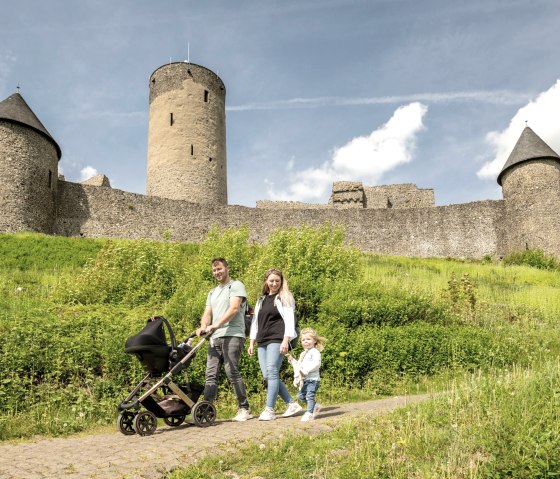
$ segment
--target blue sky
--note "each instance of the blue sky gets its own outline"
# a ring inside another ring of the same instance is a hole
[[[226,105],[229,203],[254,206],[257,199],[281,199],[326,203],[333,180],[359,180],[367,184],[415,183],[420,188],[434,188],[437,205],[502,198],[496,177],[526,123],[556,151],[560,153],[560,3],[556,0],[291,0],[276,1],[104,0],[0,0],[0,100],[16,92],[16,87],[63,150],[60,167],[67,180],[79,181],[96,173],[106,174],[115,188],[145,194],[148,115],[148,78],[161,64],[188,59],[215,71],[226,84]]]

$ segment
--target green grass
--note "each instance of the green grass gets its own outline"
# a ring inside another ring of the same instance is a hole
[[[446,392],[426,402],[382,416],[365,416],[337,425],[332,432],[318,435],[291,436],[275,442],[250,442],[237,449],[236,453],[221,454],[198,461],[196,465],[170,473],[166,479],[278,478],[391,478],[398,479],[419,478],[551,478],[560,475],[560,364],[557,359],[526,369],[497,370],[483,374],[471,375],[447,383]]]
[[[365,276],[367,280],[379,282],[387,288],[398,287],[404,289],[428,294],[437,299],[442,296],[453,274],[457,279],[467,274],[475,285],[479,301],[502,307],[531,310],[533,315],[539,314],[548,321],[555,321],[560,315],[560,273],[556,271],[546,271],[524,266],[504,266],[500,264],[486,264],[431,258],[407,258],[372,255],[364,256]]]
[[[256,449],[253,444],[240,448],[238,454],[208,458],[193,468],[169,476],[174,478],[207,477],[337,477],[447,477],[451,478],[552,477],[559,471],[559,362],[560,272],[527,267],[465,261],[362,255],[362,277],[366,284],[337,291],[340,298],[360,293],[355,305],[344,310],[331,302],[329,315],[340,312],[336,326],[320,315],[299,320],[323,330],[328,339],[320,398],[324,405],[375,398],[383,395],[441,391],[446,393],[425,404],[383,417],[367,417],[338,426],[332,434],[291,438]],[[137,360],[123,352],[124,339],[138,331],[148,317],[168,309],[173,315],[173,326],[179,336],[191,331],[205,294],[196,295],[201,286],[189,277],[181,276],[182,266],[196,263],[194,270],[207,271],[205,258],[221,248],[220,237],[213,237],[212,247],[166,243],[162,249],[178,262],[158,262],[158,242],[130,247],[131,242],[51,237],[33,234],[0,235],[0,439],[8,440],[37,434],[60,435],[96,430],[115,423],[115,406],[143,374]],[[433,336],[450,335],[454,342],[455,366],[436,367],[424,374],[399,353],[405,346],[422,361],[441,360],[446,353]],[[254,413],[262,407],[266,400],[257,362],[244,356],[242,360]],[[230,256],[244,258],[253,277],[264,265],[252,265],[253,255],[264,264],[275,263],[274,255],[261,257],[253,245],[249,251],[229,237]],[[95,258],[127,259],[126,267],[98,264],[81,296],[66,294],[89,278],[83,269]],[[235,414],[235,401],[228,385],[224,380],[217,405],[220,419]],[[365,355],[369,339],[377,345],[376,364],[363,364],[352,353],[362,348]],[[158,285],[151,270],[170,280],[170,289],[154,299],[149,287]],[[189,371],[190,380],[201,381],[204,373],[204,358],[196,358]],[[365,370],[358,383],[340,380],[341,373],[351,377],[353,361]],[[310,311],[323,311],[327,301],[315,305],[321,289],[306,297]],[[398,324],[377,323],[365,315],[369,311],[402,321]],[[297,265],[304,274],[298,283],[304,294],[309,280],[305,261]],[[345,312],[353,313],[359,327],[345,330]],[[91,299],[103,283],[111,301]],[[414,308],[418,300],[437,307]],[[135,251],[150,255],[136,262]],[[110,251],[125,251],[126,256],[110,256]],[[130,294],[145,288],[146,296]],[[277,251],[283,255],[287,249],[280,244]],[[135,271],[134,278],[127,278],[127,271]],[[424,351],[433,344],[441,348]],[[511,360],[513,348],[519,358]]]

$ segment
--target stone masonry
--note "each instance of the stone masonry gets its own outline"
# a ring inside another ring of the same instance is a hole
[[[61,150],[18,92],[0,103],[0,232],[33,231],[56,235],[160,240],[166,237],[176,241],[201,242],[212,227],[225,228],[248,226],[253,240],[263,243],[277,227],[335,225],[344,227],[348,243],[368,252],[408,256],[481,258],[485,256],[498,257],[527,248],[539,248],[560,258],[560,156],[526,126],[498,178],[505,199],[435,207],[433,189],[419,189],[414,184],[369,186],[353,181],[336,181],[328,204],[309,204],[298,202],[259,201],[256,208],[228,205],[225,140],[225,88],[219,77],[205,67],[183,62],[161,66],[150,76],[150,118],[148,148],[148,195],[139,195],[111,188],[107,178],[102,175],[79,184],[59,179],[57,166]]]

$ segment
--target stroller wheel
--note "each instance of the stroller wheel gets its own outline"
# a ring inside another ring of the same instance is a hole
[[[139,413],[136,417],[134,421],[134,428],[137,433],[142,436],[150,435],[154,433],[157,427],[157,417],[152,412],[148,411],[144,411]]]
[[[120,432],[126,435],[134,435],[136,432],[134,428],[134,424],[135,414],[129,411],[125,411],[120,413],[118,419],[118,425]]]
[[[184,421],[186,416],[182,415],[178,415],[180,416],[173,416],[163,417],[164,421],[168,426],[173,427],[177,427],[181,425]]]
[[[211,425],[215,422],[216,416],[216,411],[215,406],[210,402],[206,401],[202,401],[195,404],[192,410],[192,418],[195,424],[200,427],[207,427]]]

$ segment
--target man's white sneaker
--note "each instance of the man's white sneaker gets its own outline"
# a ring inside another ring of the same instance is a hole
[[[301,422],[306,422],[314,420],[313,414],[307,411],[306,411],[302,417],[301,420]]]
[[[237,415],[231,420],[239,422],[250,420],[253,416],[250,413],[248,409],[242,408],[241,407],[238,411]]]
[[[298,412],[302,410],[302,408],[298,402],[294,401],[290,403],[289,403],[286,410],[282,415],[282,417],[289,417],[294,415],[298,413]]]
[[[316,416],[320,411],[321,409],[321,405],[318,403],[316,403],[316,404],[313,411],[313,416],[314,420]]]
[[[259,420],[264,421],[271,421],[276,419],[276,417],[275,413],[273,409],[269,407],[266,407],[263,411],[259,417]]]

